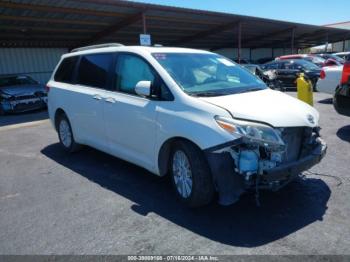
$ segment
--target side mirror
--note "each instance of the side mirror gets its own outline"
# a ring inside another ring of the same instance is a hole
[[[136,94],[141,95],[139,96],[149,97],[151,94],[151,81],[140,81],[136,84],[135,89]]]

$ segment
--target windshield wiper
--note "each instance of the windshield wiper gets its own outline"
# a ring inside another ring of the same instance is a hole
[[[232,94],[229,92],[196,92],[194,93],[188,93],[191,95],[199,97],[205,97],[220,96]]]
[[[194,92],[188,92],[187,94],[191,95],[192,96],[201,97],[205,97],[222,96],[234,94],[244,93],[248,92],[264,90],[261,88],[249,88],[251,89],[247,89],[240,91],[233,90],[229,91],[220,91],[212,91]]]
[[[237,92],[236,94],[243,93],[245,93],[250,92],[264,90],[261,88],[250,88],[252,89],[248,89]]]

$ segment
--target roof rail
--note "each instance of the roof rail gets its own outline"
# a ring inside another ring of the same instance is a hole
[[[86,46],[77,48],[71,50],[71,53],[74,52],[82,51],[87,50],[101,48],[111,47],[115,47],[124,46],[123,44],[117,43],[105,43],[107,44],[102,44]]]

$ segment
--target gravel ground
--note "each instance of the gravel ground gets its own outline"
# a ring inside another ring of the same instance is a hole
[[[167,179],[157,177],[138,167],[95,150],[88,148],[69,156],[58,146],[58,137],[46,119],[46,112],[0,117],[0,254],[213,254],[350,254],[350,171],[350,118],[338,115],[332,107],[330,95],[316,93],[315,106],[321,113],[322,134],[329,147],[326,157],[320,164],[314,167],[312,171],[338,177],[342,184],[334,177],[308,175],[306,179],[296,181],[277,193],[263,192],[261,196],[262,207],[256,207],[254,195],[244,195],[238,203],[229,207],[221,207],[214,203],[207,207],[195,210],[185,208],[176,200]],[[29,122],[37,119],[42,121]]]

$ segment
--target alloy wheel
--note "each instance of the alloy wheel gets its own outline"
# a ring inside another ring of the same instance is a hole
[[[69,124],[68,124],[67,120],[63,119],[60,121],[59,128],[59,133],[61,141],[64,146],[68,148],[71,146],[72,140],[72,135]]]
[[[186,155],[183,151],[179,150],[177,150],[173,155],[172,168],[172,172],[177,191],[183,198],[187,198],[191,195],[193,182],[192,177],[192,173],[191,168],[188,157]]]

